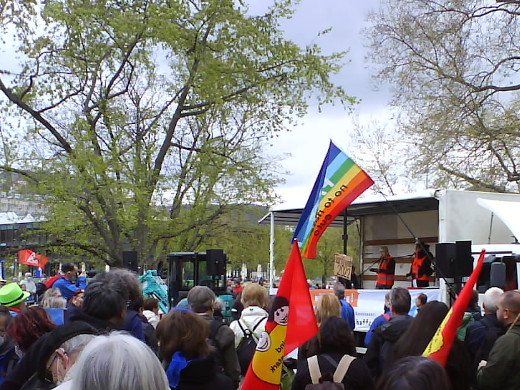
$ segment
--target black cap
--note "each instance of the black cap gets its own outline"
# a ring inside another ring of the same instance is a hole
[[[38,359],[38,375],[42,380],[45,379],[47,368],[47,362],[54,352],[57,349],[65,342],[76,336],[83,334],[89,334],[96,335],[99,333],[97,329],[85,322],[79,321],[73,321],[57,327],[52,331],[41,337],[38,341],[40,345],[38,349],[38,356],[34,357]]]

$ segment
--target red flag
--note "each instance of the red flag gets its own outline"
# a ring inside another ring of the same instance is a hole
[[[20,264],[23,264],[33,266],[38,266],[38,261],[36,258],[36,253],[30,250],[26,249],[24,250],[20,250],[18,253],[18,260]]]
[[[48,261],[48,257],[44,255],[38,254],[36,254],[36,258],[38,262],[38,267],[40,268],[44,268]]]
[[[283,357],[312,337],[317,333],[318,329],[297,241],[293,241],[292,247],[277,294],[274,300],[264,332],[257,345],[256,350],[242,386],[241,390],[273,390],[279,388],[281,378]]]
[[[48,260],[47,256],[37,254],[31,250],[26,249],[18,251],[18,262],[21,264],[39,267],[40,268],[44,267]]]
[[[467,282],[452,306],[423,353],[423,356],[428,357],[438,362],[444,366],[456,336],[456,332],[462,323],[462,320],[472,294],[473,289],[475,285],[482,268],[485,254],[485,250],[482,250],[476,266]]]

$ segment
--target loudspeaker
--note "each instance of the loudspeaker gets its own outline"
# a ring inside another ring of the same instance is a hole
[[[138,272],[137,253],[136,251],[124,251],[122,252],[123,262],[123,268],[124,268],[128,269],[137,273]]]
[[[471,254],[471,241],[456,241],[455,245],[456,245],[455,264],[454,272],[455,276],[461,277],[470,276],[473,270],[473,264],[474,260]]]
[[[454,264],[456,253],[456,244],[452,243],[437,243],[435,253],[436,261],[437,277],[454,278]]]
[[[207,249],[206,252],[206,260],[207,274],[212,276],[221,275],[225,275],[226,271],[226,257],[222,249]]]
[[[506,284],[506,264],[501,262],[492,262],[490,269],[490,287],[495,287],[504,288]]]

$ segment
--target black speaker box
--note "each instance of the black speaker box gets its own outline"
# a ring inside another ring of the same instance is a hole
[[[454,272],[456,276],[465,277],[470,276],[473,270],[473,264],[474,260],[471,254],[471,241],[456,241],[455,246],[456,244],[455,267]]]
[[[436,244],[436,263],[439,277],[444,277],[449,278],[470,276],[473,269],[473,258],[471,254],[471,241],[458,241],[455,243],[440,243]]]
[[[136,251],[124,251],[122,252],[123,260],[123,267],[137,273],[138,272],[137,253]]]
[[[454,265],[456,253],[456,245],[453,243],[437,243],[436,246],[435,252],[437,275],[438,277],[453,278],[454,276]]]
[[[226,257],[222,249],[207,249],[206,252],[206,258],[207,274],[212,276],[221,275],[225,275],[226,271]]]

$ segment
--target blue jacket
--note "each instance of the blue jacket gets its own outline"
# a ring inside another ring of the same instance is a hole
[[[388,311],[383,314],[382,314],[375,318],[370,327],[368,332],[366,334],[364,341],[366,348],[369,344],[373,333],[375,329],[387,322],[391,315],[390,311]]]
[[[58,279],[53,283],[52,287],[59,289],[63,297],[68,301],[74,294],[78,289],[83,289],[86,287],[87,283],[86,277],[82,276],[77,278],[76,284],[62,277]]]
[[[352,330],[354,330],[355,326],[355,315],[353,307],[344,299],[340,299],[341,309],[341,317],[348,323]]]

